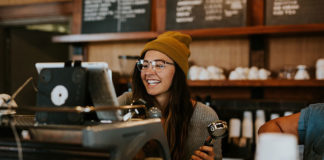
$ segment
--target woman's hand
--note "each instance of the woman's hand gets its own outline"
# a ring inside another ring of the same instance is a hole
[[[7,94],[0,94],[0,107],[2,106],[6,107],[10,106],[11,107],[17,107],[17,105],[15,101],[14,100],[10,100],[11,98],[11,96]]]
[[[194,155],[191,156],[191,159],[194,160],[214,160],[214,150],[212,146],[201,146],[199,149],[199,150],[194,151]]]

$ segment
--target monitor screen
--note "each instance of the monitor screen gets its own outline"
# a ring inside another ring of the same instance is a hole
[[[90,105],[83,102],[75,103],[75,94],[79,93],[80,89],[81,83],[78,83],[75,87],[75,83],[70,83],[70,81],[75,81],[75,77],[82,78],[82,74],[76,74],[80,76],[72,76],[75,74],[75,70],[73,70],[73,62],[71,67],[64,68],[64,62],[47,62],[43,63],[36,63],[35,66],[40,76],[44,74],[45,71],[50,72],[51,79],[60,79],[50,83],[43,83],[41,88],[45,88],[40,91],[37,95],[37,105],[43,104],[45,98],[49,102],[44,104],[55,104],[52,106],[71,106],[71,104],[79,104]],[[93,106],[119,106],[116,94],[112,80],[112,73],[108,66],[107,62],[82,62],[81,66],[86,69],[86,89],[89,94],[84,94],[89,97]],[[116,110],[114,111],[101,111],[96,112],[97,116],[99,120],[110,121],[118,121],[122,119],[120,110]],[[70,98],[74,99],[74,103],[67,103]],[[79,98],[81,102],[85,98]],[[67,71],[72,69],[71,74]],[[62,97],[65,98],[62,101]]]

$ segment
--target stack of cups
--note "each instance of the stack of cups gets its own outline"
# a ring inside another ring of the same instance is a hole
[[[324,78],[324,59],[322,58],[323,59],[318,59],[316,63],[316,79],[323,80]]]
[[[258,131],[261,126],[265,123],[265,115],[264,110],[257,110],[256,113],[255,128],[255,139],[257,141],[255,141],[257,145],[258,139]]]
[[[240,139],[241,125],[241,120],[237,118],[231,118],[229,122],[229,138],[228,136],[229,140],[228,138],[229,143],[238,143],[239,137]]]
[[[244,111],[242,126],[242,137],[247,138],[251,138],[252,140],[253,136],[253,132],[252,113],[251,111]]]
[[[262,133],[259,138],[259,142],[257,146],[255,159],[258,160],[297,160],[299,159],[298,152],[297,140],[296,136],[290,134],[274,133]]]

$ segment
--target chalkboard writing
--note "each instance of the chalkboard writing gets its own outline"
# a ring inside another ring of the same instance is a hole
[[[82,23],[82,33],[92,33],[115,32],[124,32],[145,31],[150,31],[151,7],[150,0],[83,0]]]
[[[225,27],[229,27],[246,26],[246,0],[167,0],[167,6],[166,27],[168,30],[177,29],[195,29],[204,28]]]
[[[265,20],[266,25],[291,24],[299,24],[320,23],[324,23],[324,1],[322,0],[267,0],[266,3],[266,22]]]

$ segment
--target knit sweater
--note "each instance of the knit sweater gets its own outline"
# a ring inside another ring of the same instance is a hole
[[[208,106],[207,106],[200,102],[197,102],[192,116],[190,121],[188,134],[188,138],[186,144],[184,148],[184,153],[186,153],[185,160],[188,160],[193,154],[195,150],[199,149],[200,146],[203,146],[205,140],[209,135],[207,128],[208,124],[217,120],[218,120],[218,117],[216,113],[213,109]],[[118,101],[120,105],[127,105],[131,103],[132,99],[132,94],[131,92],[127,92],[118,97]],[[221,140],[215,140],[214,145],[215,159],[222,159]]]

